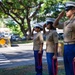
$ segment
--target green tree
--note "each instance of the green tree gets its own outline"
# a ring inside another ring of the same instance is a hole
[[[39,0],[3,0],[0,2],[0,8],[1,8],[0,12],[2,12],[6,14],[7,16],[9,16],[14,19],[13,20],[15,20],[20,27],[20,28],[24,35],[26,35],[26,32],[29,30],[29,33],[31,34],[31,25],[30,24],[31,19],[37,14],[37,12],[40,8],[42,3],[42,1],[41,0],[39,1]],[[25,28],[25,25],[27,25],[27,28]],[[34,12],[31,14],[31,12]],[[34,9],[33,8],[34,8]],[[33,9],[33,10],[32,9]]]
[[[39,21],[45,21],[47,17],[49,17],[56,18],[61,11],[65,9],[64,7],[66,6],[64,5],[65,3],[66,2],[70,0],[43,0],[43,3],[41,9],[39,9],[38,13],[40,13],[35,16],[36,18],[37,16],[37,21],[41,22]],[[62,20],[65,20],[63,17]]]
[[[52,17],[56,18],[61,11],[64,10],[64,6],[65,2],[70,1],[68,0],[42,0],[44,1],[43,5],[40,10],[39,13],[40,13],[38,17],[42,19],[43,20],[45,20],[46,17]]]
[[[5,21],[5,23],[7,28],[10,28],[13,34],[17,34],[22,35],[20,34],[21,32],[19,25],[18,25],[12,20],[8,20],[7,24]]]
[[[70,0],[2,0],[2,2],[0,2],[0,9],[1,7],[0,12],[0,17],[2,13],[4,16],[5,14],[5,17],[9,16],[15,20],[20,27],[20,28],[24,35],[26,35],[26,33],[29,29],[29,33],[31,34],[31,27],[30,23],[32,19],[36,19],[36,17],[38,21],[45,21],[45,19],[47,16],[47,14],[50,14],[49,17],[53,17],[56,18],[60,12],[60,11],[64,9],[63,7],[60,7],[60,5],[64,5],[65,2]]]

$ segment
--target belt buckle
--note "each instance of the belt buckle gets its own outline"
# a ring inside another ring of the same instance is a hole
[[[66,45],[68,45],[68,43],[63,43]]]

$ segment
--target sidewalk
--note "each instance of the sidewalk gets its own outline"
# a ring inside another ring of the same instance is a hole
[[[29,43],[25,44],[18,44],[18,47],[16,48],[14,47],[2,48],[0,50],[2,49],[4,50],[0,52],[0,68],[7,68],[20,66],[31,65],[35,64],[34,63],[34,58],[32,48],[32,44],[34,43]],[[44,50],[43,55],[43,63],[47,63],[46,56],[46,54]],[[63,63],[63,57],[58,57],[58,62],[62,61]],[[19,46],[20,46],[22,50],[20,50]],[[45,49],[45,45],[44,48]]]

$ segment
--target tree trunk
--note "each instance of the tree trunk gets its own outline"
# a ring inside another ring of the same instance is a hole
[[[29,35],[31,36],[31,29],[30,20],[31,19],[27,18],[27,22],[29,31]]]
[[[20,28],[22,32],[24,35],[24,36],[28,35],[26,34],[27,30],[26,31],[23,25],[20,25]]]

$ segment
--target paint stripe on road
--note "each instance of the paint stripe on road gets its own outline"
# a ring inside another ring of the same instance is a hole
[[[2,65],[13,64],[9,61],[11,60],[9,60],[2,54],[0,54],[0,66]]]

